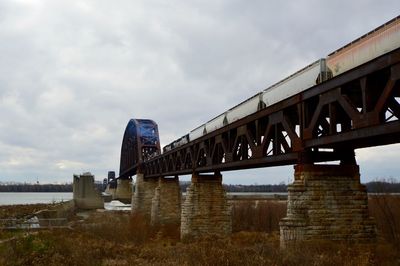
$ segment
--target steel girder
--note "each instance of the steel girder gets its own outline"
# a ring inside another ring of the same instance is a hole
[[[145,119],[131,119],[128,123],[126,127],[122,143],[121,151],[119,179],[120,178],[126,179],[134,175],[143,162],[148,160],[160,154],[160,146],[158,128],[157,124],[154,121]]]
[[[400,48],[376,59],[276,104],[210,133],[187,144],[142,162],[142,169],[147,177],[189,174],[195,172],[211,172],[293,164],[305,162],[317,162],[339,160],[343,163],[354,163],[354,149],[396,143],[400,143]]]

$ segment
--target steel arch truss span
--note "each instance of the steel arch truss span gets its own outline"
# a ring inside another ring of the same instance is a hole
[[[145,119],[131,119],[126,127],[121,148],[120,171],[119,178],[128,178],[134,175],[141,164],[146,161],[160,154],[160,145],[158,127],[154,121]]]
[[[192,141],[187,144],[145,161],[143,166],[146,176],[174,175],[216,171],[231,170],[300,163],[339,160],[343,163],[354,162],[354,149],[358,148],[375,146],[400,142],[400,49],[398,49],[360,66],[296,95]]]

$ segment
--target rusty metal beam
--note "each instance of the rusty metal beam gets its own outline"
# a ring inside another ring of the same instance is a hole
[[[305,159],[315,162],[338,160],[345,162],[351,161],[352,149],[382,145],[400,142],[400,121],[386,121],[384,114],[388,109],[399,120],[399,105],[394,98],[400,95],[399,87],[400,71],[400,48],[376,59],[311,88],[305,91],[246,117],[165,153],[144,161],[127,169],[126,173],[131,174],[140,167],[147,177],[184,175],[185,174],[246,169],[251,168],[296,164]],[[267,149],[271,140],[273,147],[272,154],[267,154]],[[378,96],[379,100],[371,101],[371,91],[373,97]],[[321,148],[329,148],[333,151],[320,151]]]

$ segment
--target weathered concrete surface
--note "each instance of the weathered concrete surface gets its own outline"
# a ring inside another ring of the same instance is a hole
[[[150,220],[151,216],[152,200],[154,196],[155,190],[158,185],[158,178],[144,178],[144,175],[140,173],[136,175],[135,191],[132,196],[131,207],[132,213],[139,213],[143,215]]]
[[[155,191],[154,196],[152,200],[151,217],[151,224],[155,225],[180,224],[181,218],[181,192],[179,184],[179,177],[172,178],[168,178],[160,177],[158,181],[158,185]]]
[[[81,175],[73,175],[73,199],[76,207],[80,209],[91,209],[104,208],[104,202],[99,191],[95,189],[94,182],[94,176],[90,173],[85,173]]]
[[[109,194],[113,200],[115,198],[116,188],[113,188],[109,185],[111,184],[108,184],[104,192],[107,194]]]
[[[231,208],[227,201],[225,191],[222,185],[222,177],[220,174],[210,175],[206,175],[192,174],[192,182],[187,190],[185,200],[182,206],[181,223],[181,239],[209,235],[226,235],[232,233]]]
[[[113,195],[113,199],[119,200],[120,201],[124,203],[131,203],[132,195],[132,184],[130,180],[118,179],[117,182],[117,186],[114,194]]]
[[[295,168],[295,178],[294,183],[288,186],[288,198],[287,217],[283,218],[280,223],[280,236],[281,246],[284,247],[299,241],[318,240],[329,240],[352,241],[357,243],[374,241],[376,237],[374,221],[369,217],[368,208],[368,200],[365,186],[360,184],[359,166],[355,165],[297,165]]]

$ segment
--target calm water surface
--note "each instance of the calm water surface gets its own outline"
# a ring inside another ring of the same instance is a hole
[[[72,200],[73,196],[72,192],[63,193],[53,192],[44,192],[46,193],[40,192],[0,192],[0,205],[9,205],[26,204],[47,203],[51,203]],[[259,192],[260,193],[254,192],[234,192],[226,194],[233,196],[243,196],[247,195],[251,196],[282,195],[287,195],[287,193],[283,193]],[[185,195],[185,193],[182,194]]]
[[[73,196],[72,192],[61,193],[57,192],[48,192],[44,193],[40,192],[0,192],[0,205],[9,205],[26,204],[47,203],[51,203],[72,200]],[[287,196],[287,193],[271,192],[230,192],[226,193],[230,196]],[[379,195],[379,193],[368,193],[369,196]],[[395,195],[400,195],[400,193],[389,193]],[[182,192],[183,196],[187,193],[183,193]]]
[[[73,196],[72,192],[61,193],[59,192],[21,192],[0,192],[0,205],[9,205],[26,204],[47,203],[51,203],[71,200]]]

